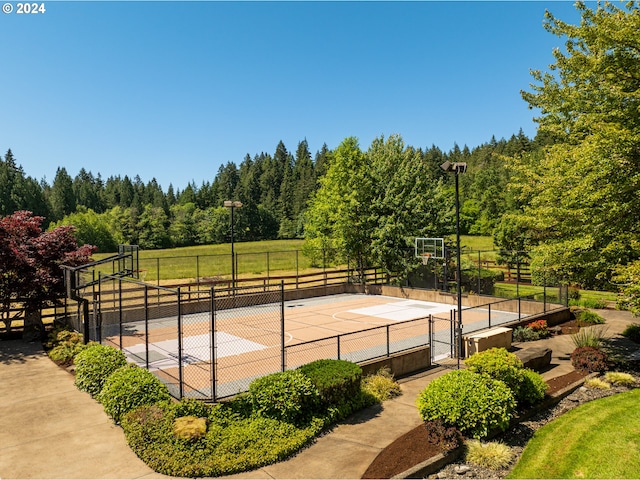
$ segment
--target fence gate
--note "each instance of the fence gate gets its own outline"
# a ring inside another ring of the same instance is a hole
[[[432,365],[446,358],[455,358],[456,352],[455,319],[453,310],[451,310],[447,317],[430,316],[430,321],[430,343],[431,347],[430,352]]]

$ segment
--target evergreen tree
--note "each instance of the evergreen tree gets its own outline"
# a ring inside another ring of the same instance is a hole
[[[76,205],[76,201],[73,189],[73,181],[64,167],[58,167],[50,192],[49,200],[52,221],[61,220],[65,216],[75,211]]]

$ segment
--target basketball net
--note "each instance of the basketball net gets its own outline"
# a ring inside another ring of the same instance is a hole
[[[422,260],[422,264],[426,266],[427,264],[428,266],[428,262],[431,257],[431,253],[424,253],[420,254]]]

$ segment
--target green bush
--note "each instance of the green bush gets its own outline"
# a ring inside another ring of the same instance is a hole
[[[526,407],[533,405],[543,400],[548,386],[541,375],[530,369],[526,368],[522,370],[523,378],[520,386],[518,398],[517,398],[519,406]]]
[[[261,416],[296,424],[307,420],[317,411],[319,400],[318,391],[310,379],[297,369],[271,374],[252,381],[249,386],[249,394],[254,413]]]
[[[440,419],[447,425],[456,427],[463,433],[476,438],[481,438],[486,436],[495,429],[506,429],[515,411],[516,402],[512,392],[503,382],[476,373],[470,370],[455,370],[434,380],[420,393],[416,402],[421,417],[424,421]]]
[[[79,389],[88,393],[94,397],[100,393],[106,380],[115,370],[126,365],[126,358],[123,352],[112,347],[99,344],[95,344],[88,347],[77,354],[75,358],[76,372],[75,384]]]
[[[569,299],[569,306],[577,306],[585,308],[598,309],[602,309],[606,307],[606,301],[602,299],[588,298],[582,298],[578,300]]]
[[[512,392],[519,407],[526,407],[534,404],[543,399],[547,386],[540,375],[524,367],[520,359],[514,354],[503,348],[493,348],[472,355],[464,361],[470,371],[488,376],[493,379],[504,382]]]
[[[285,459],[311,441],[322,429],[322,420],[314,420],[307,426],[301,428],[278,420],[260,417],[241,418],[232,413],[234,409],[221,404],[212,406],[206,433],[202,436],[183,439],[176,437],[174,430],[176,419],[175,414],[181,409],[166,403],[139,407],[125,415],[121,422],[128,442],[133,451],[153,470],[167,475],[189,477],[210,477],[228,475],[253,469]]]
[[[572,364],[576,370],[588,373],[603,372],[609,368],[608,356],[600,349],[589,346],[585,346],[577,348],[571,353],[571,360]]]
[[[605,320],[602,316],[590,310],[583,310],[577,313],[577,319],[579,323],[585,325],[589,325],[604,324]]]
[[[519,326],[514,329],[512,336],[514,342],[523,342],[539,340],[541,338],[543,338],[540,333],[528,327],[524,326]]]
[[[168,389],[158,378],[148,371],[133,364],[128,364],[115,371],[106,381],[101,391],[97,396],[97,400],[102,403],[106,413],[113,418],[115,423],[119,424],[123,415],[139,406],[153,404],[171,399]]]
[[[622,335],[628,338],[636,343],[640,343],[640,324],[636,323],[633,323],[626,326],[622,333]]]
[[[520,385],[522,382],[522,375],[523,365],[521,360],[514,354],[509,352],[503,348],[492,348],[485,351],[473,354],[464,361],[470,371],[480,374],[487,375],[492,378],[504,382],[512,391],[517,400],[519,396]]]
[[[352,362],[341,360],[324,359],[309,363],[298,368],[298,371],[310,379],[317,390],[322,403],[323,407],[327,407],[341,404],[357,395],[361,388],[362,370],[358,365]]]

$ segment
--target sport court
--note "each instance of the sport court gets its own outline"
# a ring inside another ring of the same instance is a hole
[[[442,340],[441,352],[435,351],[436,360],[449,354],[451,318],[456,305],[375,295],[355,294],[330,295],[284,302],[284,331],[280,319],[280,303],[216,311],[214,332],[210,312],[182,316],[182,338],[178,341],[176,316],[149,321],[146,333],[143,321],[125,324],[127,334],[122,337],[122,347],[129,360],[143,366],[148,367],[171,386],[180,376],[194,396],[212,396],[212,384],[216,386],[216,396],[228,396],[244,391],[252,379],[281,370],[284,357],[288,369],[317,359],[339,357],[354,362],[386,355],[388,344],[396,351],[430,343],[440,336]],[[489,312],[481,309],[463,310],[464,334],[486,327]],[[491,310],[492,325],[509,322],[518,318],[518,313]],[[429,325],[429,316],[442,319]],[[111,337],[104,340],[117,344],[117,338]],[[148,342],[148,354],[146,349],[145,336]],[[180,372],[179,357],[182,361]]]

